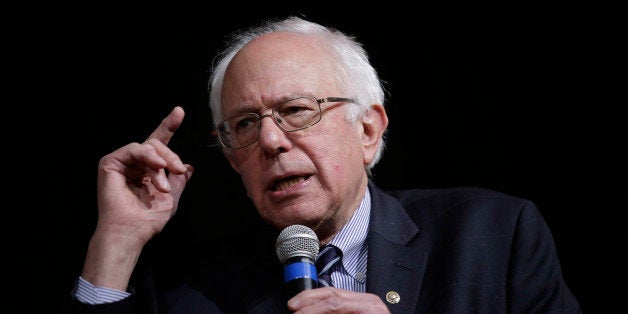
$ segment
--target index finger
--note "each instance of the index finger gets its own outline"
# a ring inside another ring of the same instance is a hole
[[[173,137],[174,133],[182,123],[185,113],[182,107],[176,106],[161,122],[157,128],[153,131],[147,139],[147,141],[151,139],[156,139],[167,145],[172,137]]]

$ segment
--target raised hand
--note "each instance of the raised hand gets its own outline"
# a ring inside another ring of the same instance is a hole
[[[162,230],[171,217],[175,214],[180,196],[193,171],[192,166],[184,164],[177,155],[167,145],[184,118],[184,110],[176,106],[143,143],[130,143],[101,158],[98,167],[97,195],[98,201],[98,220],[96,229],[90,242],[83,270],[82,277],[95,285],[122,290],[126,290],[130,276],[144,246],[149,240]]]

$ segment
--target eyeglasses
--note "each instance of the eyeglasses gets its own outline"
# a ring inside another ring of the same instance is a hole
[[[308,128],[314,125],[320,121],[322,117],[322,110],[320,104],[328,102],[354,102],[352,98],[329,97],[320,99],[310,96],[304,96],[284,101],[273,108],[270,114],[261,115],[257,113],[246,113],[234,116],[223,121],[217,125],[216,131],[219,142],[224,148],[233,150],[245,147],[254,143],[258,140],[261,126],[261,121],[264,117],[268,116],[272,117],[276,124],[285,132],[293,132]]]

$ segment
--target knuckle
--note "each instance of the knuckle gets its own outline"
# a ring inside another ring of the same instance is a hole
[[[343,303],[342,298],[337,295],[335,295],[326,299],[327,308],[333,313],[334,312],[339,311],[342,307]]]

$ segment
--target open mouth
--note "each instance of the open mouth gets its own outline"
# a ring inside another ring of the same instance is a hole
[[[299,183],[308,179],[309,175],[305,176],[292,176],[281,179],[276,181],[273,187],[274,191],[280,191],[285,190]]]

